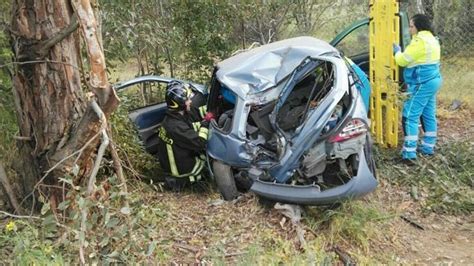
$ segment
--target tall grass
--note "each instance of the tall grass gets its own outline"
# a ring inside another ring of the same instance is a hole
[[[453,56],[445,59],[442,59],[441,68],[443,79],[443,83],[439,94],[439,98],[447,101],[451,101],[456,99],[471,105],[474,103],[474,58],[470,57]]]
[[[389,158],[394,158],[399,155],[394,151],[384,150],[379,157],[378,163],[382,178],[399,187],[400,191],[406,191],[411,194],[414,200],[418,201],[423,210],[427,212],[433,212],[445,214],[468,214],[474,212],[474,148],[471,141],[465,142],[450,142],[439,145],[438,152],[434,157],[421,157],[417,166],[408,168],[402,165],[394,165]]]

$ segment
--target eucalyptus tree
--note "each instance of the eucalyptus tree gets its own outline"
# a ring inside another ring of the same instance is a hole
[[[91,4],[88,0],[62,0],[52,1],[30,0],[15,0],[12,6],[11,39],[14,57],[13,82],[16,112],[19,128],[17,140],[20,156],[16,167],[21,176],[25,194],[33,195],[33,190],[49,198],[53,206],[64,198],[58,180],[68,175],[73,176],[76,184],[82,183],[92,172],[101,134],[104,130],[104,122],[117,106],[119,101],[107,80],[97,21],[95,19]],[[82,54],[86,54],[90,64],[83,66]]]

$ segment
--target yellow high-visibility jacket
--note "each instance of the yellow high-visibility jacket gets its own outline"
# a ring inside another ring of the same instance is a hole
[[[438,39],[429,31],[419,31],[413,38],[410,43],[406,48],[404,52],[397,52],[395,55],[395,60],[398,65],[402,67],[406,67],[404,71],[404,79],[407,84],[419,84],[440,75],[439,71],[440,55],[440,45]]]

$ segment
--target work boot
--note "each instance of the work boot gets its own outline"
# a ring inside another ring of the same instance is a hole
[[[166,177],[165,178],[165,188],[174,192],[181,192],[184,188],[188,182],[185,178]]]
[[[200,180],[192,183],[191,184],[190,188],[192,192],[202,194],[202,193],[206,193],[212,190],[209,183],[203,180]]]

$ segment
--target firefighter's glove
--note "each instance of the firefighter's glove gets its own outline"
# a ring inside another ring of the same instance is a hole
[[[203,117],[204,121],[210,122],[211,120],[215,119],[215,114],[211,112],[207,112],[204,117],[204,119]]]
[[[201,124],[201,127],[209,128],[209,121],[203,120],[202,120],[200,124]]]
[[[399,45],[394,43],[393,44],[393,54],[395,54],[401,51],[401,49]]]

